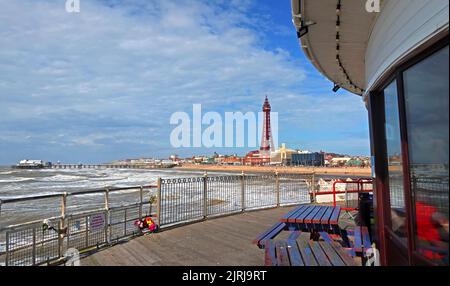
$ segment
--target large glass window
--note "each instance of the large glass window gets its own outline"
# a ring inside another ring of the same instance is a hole
[[[448,264],[448,249],[449,231],[448,227],[449,209],[448,186],[449,170],[449,51],[448,46],[405,71],[403,75],[405,94],[405,101],[411,181],[411,190],[415,200],[415,214],[414,220],[416,247],[419,252],[427,258],[441,264]]]
[[[399,237],[404,238],[406,235],[406,215],[404,197],[403,168],[399,117],[398,98],[396,82],[394,80],[384,91],[385,115],[385,124],[386,144],[388,164],[388,177],[389,193],[391,212],[391,225],[392,229]]]

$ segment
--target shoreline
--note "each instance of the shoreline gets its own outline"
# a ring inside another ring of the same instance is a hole
[[[262,166],[240,166],[206,165],[196,165],[191,164],[178,167],[172,168],[178,170],[191,170],[214,171],[237,172],[267,172],[292,173],[314,173],[320,175],[347,175],[360,176],[371,177],[372,173],[371,168],[347,167],[304,167]]]

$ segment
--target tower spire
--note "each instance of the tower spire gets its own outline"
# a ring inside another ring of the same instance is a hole
[[[267,95],[266,95],[262,110],[264,113],[264,118],[261,143],[260,148],[260,154],[265,155],[269,156],[270,155],[270,151],[274,151],[274,147],[272,134],[271,130],[270,117],[271,108]]]

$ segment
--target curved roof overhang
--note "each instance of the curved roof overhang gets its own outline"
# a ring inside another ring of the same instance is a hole
[[[367,86],[365,74],[365,54],[372,29],[376,19],[377,13],[369,13],[366,9],[366,1],[358,0],[291,0],[293,21],[299,37],[301,46],[308,58],[319,71],[336,85],[358,95],[363,95]]]

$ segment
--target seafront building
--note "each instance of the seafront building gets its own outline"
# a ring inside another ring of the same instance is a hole
[[[310,166],[321,167],[325,165],[324,155],[323,153],[313,152],[315,153],[309,152],[311,153],[302,153],[292,154],[290,165],[295,166]]]
[[[449,123],[449,0],[402,1],[394,0],[376,1],[344,0],[340,1],[292,0],[292,14],[301,48],[314,66],[331,81],[330,92],[345,89],[361,97],[367,107],[369,120],[374,182],[375,234],[375,243],[379,249],[382,265],[425,265],[448,264],[448,233],[449,201],[448,197]]]

